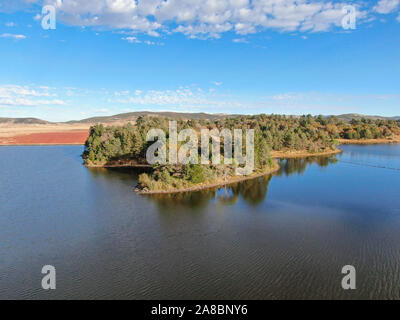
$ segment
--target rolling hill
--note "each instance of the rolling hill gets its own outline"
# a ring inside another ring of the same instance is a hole
[[[170,118],[175,120],[182,119],[210,120],[214,120],[229,117],[239,116],[238,115],[224,114],[218,114],[196,113],[189,113],[167,112],[159,112],[141,111],[136,112],[124,113],[111,116],[93,117],[76,121],[68,121],[67,123],[102,123],[121,122],[134,121],[137,117],[142,116],[160,116]]]
[[[5,124],[10,125],[14,124],[18,125],[45,124],[67,124],[71,125],[78,124],[85,124],[89,125],[97,123],[111,124],[112,123],[121,123],[135,121],[140,116],[153,116],[157,117],[160,116],[169,118],[174,120],[183,119],[210,120],[215,120],[230,117],[235,117],[240,115],[238,114],[220,114],[198,113],[161,112],[139,111],[135,112],[123,113],[110,116],[106,116],[92,117],[80,120],[74,120],[63,122],[52,122],[34,118],[0,118],[0,124]],[[335,116],[341,120],[349,122],[353,119],[361,119],[363,118],[375,120],[379,119],[384,120],[400,120],[400,116],[392,117],[386,117],[374,115],[365,115],[352,113]]]
[[[51,122],[35,118],[1,118],[0,116],[0,124],[47,124]]]

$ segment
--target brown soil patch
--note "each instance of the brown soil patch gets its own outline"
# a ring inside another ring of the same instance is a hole
[[[74,131],[54,132],[46,132],[26,134],[8,137],[0,137],[0,145],[56,145],[58,144],[83,145],[88,137],[89,133],[88,130],[72,130]]]

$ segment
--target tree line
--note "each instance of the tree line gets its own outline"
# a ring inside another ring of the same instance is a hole
[[[318,153],[335,149],[339,139],[389,139],[400,136],[400,121],[388,120],[354,119],[349,122],[345,122],[333,116],[329,117],[305,115],[298,117],[292,116],[259,114],[261,115],[231,117],[215,120],[197,120],[193,119],[177,121],[178,132],[183,129],[190,128],[200,133],[200,129],[230,129],[254,129],[255,135],[254,144],[255,166],[258,171],[273,165],[269,151],[303,151],[309,153]],[[120,126],[106,126],[98,124],[91,127],[89,136],[86,142],[83,157],[86,165],[100,165],[129,162],[135,164],[145,163],[146,150],[153,142],[146,141],[147,132],[151,129],[157,128],[167,132],[167,146],[168,142],[169,118],[140,115],[135,122]],[[217,178],[231,176],[235,167],[235,162],[231,165],[187,165],[183,166],[175,165],[157,165],[150,176],[145,174],[140,177],[140,184],[152,190],[167,189],[171,187],[182,188],[195,184],[214,180]]]

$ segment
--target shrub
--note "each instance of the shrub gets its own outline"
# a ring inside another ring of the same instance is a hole
[[[138,180],[140,185],[144,187],[150,187],[152,180],[146,173],[143,173],[139,175],[139,180]]]
[[[191,164],[185,167],[185,179],[195,184],[204,182],[205,180],[204,170],[202,166],[201,165],[197,165]]]

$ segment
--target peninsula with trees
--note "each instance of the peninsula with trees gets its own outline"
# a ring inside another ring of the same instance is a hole
[[[275,158],[302,157],[333,154],[341,151],[336,147],[343,143],[381,143],[400,142],[400,120],[390,119],[353,118],[347,121],[334,116],[327,117],[306,115],[302,116],[267,115],[263,114],[251,116],[238,115],[225,117],[190,119],[177,119],[178,130],[190,128],[200,134],[201,129],[217,130],[254,129],[254,172],[247,176],[235,176],[235,170],[239,165],[234,161],[230,164],[173,164],[154,164],[150,166],[146,160],[146,151],[153,142],[146,140],[147,132],[152,129],[160,129],[167,133],[166,139],[168,144],[169,117],[144,114],[137,117],[134,121],[121,125],[112,125],[96,124],[90,127],[89,136],[85,144],[85,149],[82,156],[87,167],[118,167],[122,166],[143,167],[149,167],[149,173],[142,173],[139,177],[139,183],[136,190],[141,193],[165,193],[191,191],[223,185],[272,173],[280,168]],[[178,148],[186,142],[178,142]],[[225,144],[221,143],[222,151]]]

